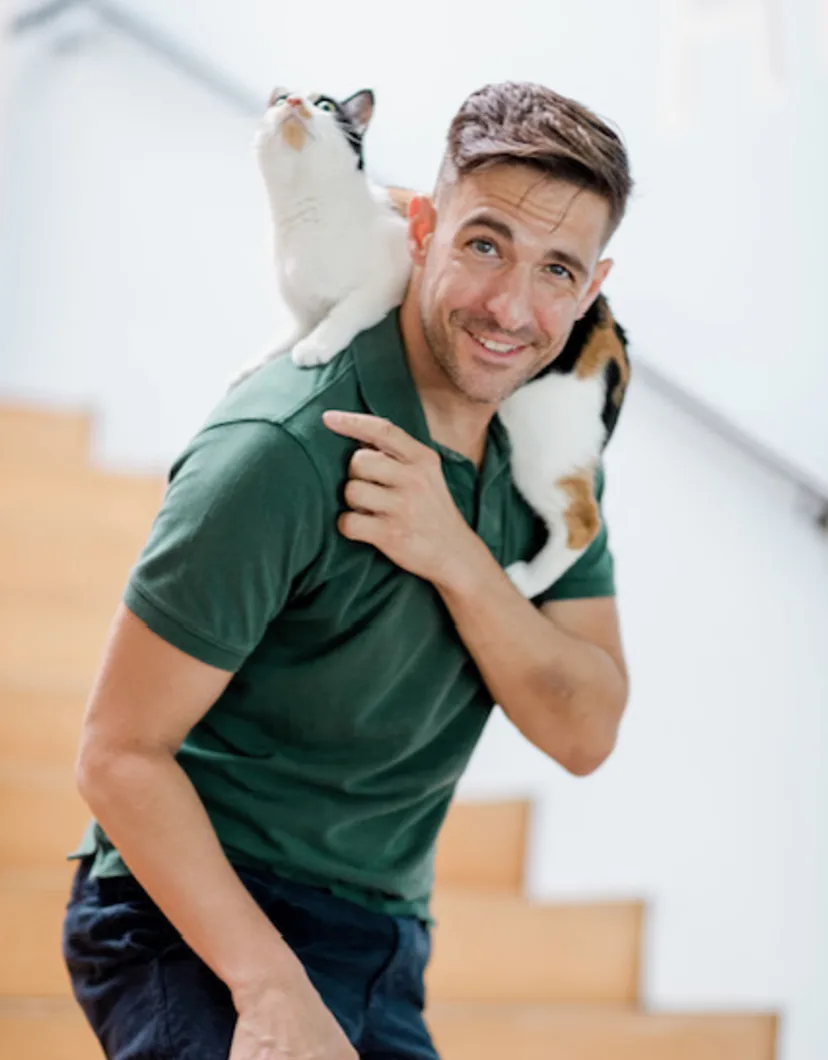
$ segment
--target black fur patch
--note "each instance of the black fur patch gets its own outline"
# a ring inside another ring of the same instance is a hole
[[[599,296],[584,316],[576,321],[566,345],[557,358],[539,372],[532,378],[539,379],[550,373],[568,374],[574,371],[579,359],[595,328],[600,326],[605,313],[609,313],[609,307],[603,295]],[[604,370],[605,400],[602,412],[602,420],[605,430],[604,447],[606,445],[615,428],[623,403],[623,393],[620,402],[615,400],[616,391],[621,383],[621,371],[616,360],[609,360]],[[626,355],[628,340],[626,332],[613,318],[613,329]]]
[[[325,95],[314,95],[310,101],[313,105],[323,101],[330,104],[335,108],[333,113],[349,145],[357,155],[359,171],[364,168],[363,142],[363,135],[337,100]]]
[[[569,374],[574,370],[581,353],[588,341],[593,329],[599,325],[601,314],[600,297],[592,305],[584,316],[575,322],[566,344],[560,354],[549,364],[544,367],[534,378],[541,378],[550,373]]]

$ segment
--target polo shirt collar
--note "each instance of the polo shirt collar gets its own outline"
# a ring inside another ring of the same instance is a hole
[[[403,345],[398,309],[394,309],[375,326],[359,334],[354,340],[353,353],[359,388],[366,405],[374,415],[388,419],[424,444],[434,447],[421,401],[412,377]]]

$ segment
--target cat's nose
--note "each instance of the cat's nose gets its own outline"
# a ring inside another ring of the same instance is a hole
[[[298,107],[302,105],[303,101],[301,97],[295,95],[291,95],[286,99],[287,104],[294,107]]]

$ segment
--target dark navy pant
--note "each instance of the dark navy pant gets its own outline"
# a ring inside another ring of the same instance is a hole
[[[110,1060],[227,1060],[236,1017],[229,990],[181,939],[176,930],[133,878],[89,879],[89,857],[79,863],[64,922],[64,955],[75,995]],[[323,890],[286,881],[267,872],[236,867],[239,877],[303,964],[312,982],[363,1060],[438,1060],[423,1018],[424,996],[423,975],[429,954],[429,930],[419,919],[374,913]]]

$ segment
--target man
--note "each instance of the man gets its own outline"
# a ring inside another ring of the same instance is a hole
[[[575,775],[594,771],[613,749],[628,690],[605,530],[558,584],[531,603],[518,595],[502,568],[537,551],[544,529],[511,484],[507,438],[495,414],[500,401],[561,352],[573,325],[594,300],[611,264],[601,253],[623,214],[630,186],[626,155],[616,135],[584,108],[537,85],[488,85],[467,100],[453,122],[434,198],[413,196],[408,217],[413,275],[403,306],[322,369],[303,372],[284,357],[267,365],[226,398],[172,468],[166,499],[127,587],[85,716],[78,766],[78,784],[97,821],[84,838],[63,940],[75,993],[111,1058],[206,1060],[435,1060],[422,1015],[434,841],[455,787],[495,702],[530,741]]]

